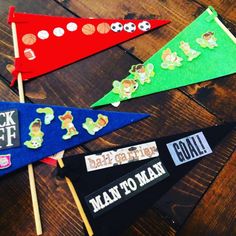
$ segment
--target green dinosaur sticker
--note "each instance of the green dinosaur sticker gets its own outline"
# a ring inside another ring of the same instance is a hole
[[[105,127],[108,123],[108,117],[104,115],[100,114],[98,114],[98,118],[95,122],[90,118],[86,118],[85,124],[84,122],[83,125],[82,125],[84,129],[86,129],[89,134],[93,135],[100,130]]]
[[[27,141],[24,142],[24,145],[31,149],[36,149],[42,146],[44,133],[41,130],[41,120],[38,118],[37,118],[30,124],[29,129],[30,131],[29,135],[31,138],[31,140]]]
[[[119,94],[120,98],[123,99],[127,98],[127,99],[131,98],[132,94],[137,90],[138,86],[138,82],[134,79],[122,79],[124,80],[120,81],[115,80],[112,85],[113,85],[112,93]]]
[[[130,73],[134,75],[134,79],[139,81],[142,86],[145,83],[150,83],[151,81],[151,77],[153,77],[155,73],[154,72],[154,65],[150,63],[149,62],[146,66],[143,64],[141,64],[133,65],[129,71]]]
[[[49,107],[44,107],[46,108],[39,108],[36,110],[38,114],[39,112],[40,114],[43,113],[45,114],[44,121],[45,124],[47,125],[51,123],[51,122],[54,118],[54,113],[53,109]]]
[[[214,35],[214,34],[215,33],[210,31],[205,33],[200,37],[202,38],[197,38],[196,41],[202,48],[207,48],[207,47],[211,49],[213,49],[213,48],[218,46],[216,42],[217,40]]]
[[[180,48],[188,58],[188,61],[192,61],[193,59],[198,57],[201,53],[195,50],[190,47],[189,43],[182,41],[180,43]]]
[[[161,67],[164,69],[174,70],[176,66],[177,67],[180,67],[182,65],[181,62],[183,59],[181,57],[177,56],[177,53],[175,52],[171,52],[171,49],[167,48],[168,49],[164,50],[161,57],[163,61],[161,64]]]
[[[64,114],[58,117],[62,123],[61,127],[62,129],[66,129],[67,131],[67,133],[61,137],[65,140],[72,138],[74,136],[79,134],[79,133],[76,129],[73,123],[73,118],[74,120],[72,113],[71,115],[71,111],[66,111]]]

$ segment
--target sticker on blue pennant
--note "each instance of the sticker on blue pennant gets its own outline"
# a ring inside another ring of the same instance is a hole
[[[197,133],[178,140],[172,142],[167,144],[167,147],[176,166],[180,165],[185,163],[196,159],[209,154],[213,152],[207,141],[202,131]]]
[[[18,111],[14,109],[12,110],[4,111],[0,111],[0,150],[17,147],[20,145],[19,125],[18,115]]]

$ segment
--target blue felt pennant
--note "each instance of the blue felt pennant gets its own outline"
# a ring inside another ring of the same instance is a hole
[[[27,103],[25,104],[9,102],[0,102],[0,176],[4,175],[28,164],[61,151],[89,141],[96,138],[132,123],[148,117],[148,114],[104,111],[74,108],[70,107],[54,106]]]

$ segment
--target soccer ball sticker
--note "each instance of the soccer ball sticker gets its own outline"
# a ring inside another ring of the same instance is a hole
[[[124,30],[129,33],[133,33],[136,29],[136,27],[134,23],[130,22],[124,25]]]
[[[112,23],[111,26],[111,30],[114,32],[121,32],[123,29],[123,25],[121,23],[117,22],[116,23]]]
[[[138,24],[138,28],[142,31],[147,31],[151,29],[151,27],[150,23],[146,21],[143,21]]]

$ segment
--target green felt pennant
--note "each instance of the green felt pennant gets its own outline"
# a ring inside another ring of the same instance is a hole
[[[217,18],[217,14],[213,8],[211,6],[205,11],[194,21],[174,38],[145,62],[146,63],[132,66],[130,70],[130,75],[121,81],[114,81],[112,90],[102,98],[93,104],[92,107],[100,106],[147,95],[188,85],[213,79],[234,73],[236,72],[236,63],[235,59],[236,51],[236,39]]]

